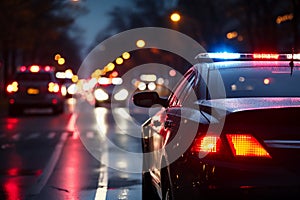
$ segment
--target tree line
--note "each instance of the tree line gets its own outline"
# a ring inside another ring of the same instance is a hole
[[[130,29],[149,26],[171,28],[186,34],[198,42],[208,51],[214,51],[253,52],[278,52],[283,53],[300,52],[300,0],[225,0],[167,0],[163,1],[151,0],[133,0],[133,8],[116,7],[110,12],[111,22],[105,29],[100,31],[95,41],[94,46],[114,34]],[[170,14],[175,11],[181,15],[180,21],[175,23],[170,20]],[[145,60],[146,57],[140,57]]]
[[[1,63],[0,71],[4,80],[1,80],[2,84],[13,75],[18,65],[27,65],[35,63],[45,65],[50,65],[54,64],[54,57],[55,53],[60,53],[65,54],[72,59],[66,60],[69,66],[81,65],[79,51],[74,51],[80,48],[80,42],[76,37],[80,36],[80,29],[76,29],[74,22],[75,18],[87,12],[87,9],[81,4],[76,4],[72,1],[54,0],[0,0],[0,7],[0,65]]]
[[[153,0],[142,1],[144,0],[134,0],[134,8],[128,8],[116,7],[110,12],[111,22],[109,26],[105,28],[106,35],[103,35],[103,30],[100,31],[98,36],[94,42],[97,43],[113,34],[138,27],[153,26],[163,27],[175,29],[190,36],[201,44],[208,50],[215,50],[222,45],[238,51],[248,52],[259,51],[266,51],[289,52],[293,47],[300,52],[300,0],[235,0],[178,0],[176,6],[166,6],[166,2],[174,2],[170,0],[161,1]],[[175,24],[169,20],[169,15],[174,11],[178,11],[181,16],[181,20]],[[235,33],[234,37],[230,38],[226,37],[228,33]]]

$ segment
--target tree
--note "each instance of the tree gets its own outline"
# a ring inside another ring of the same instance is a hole
[[[30,64],[34,63],[43,64],[52,64],[54,53],[67,49],[68,46],[78,47],[77,40],[72,40],[67,30],[73,26],[74,19],[77,15],[84,14],[86,10],[83,6],[74,6],[71,1],[53,0],[26,0],[2,0],[0,3],[0,23],[1,27],[0,38],[0,57],[2,61],[3,73],[4,81],[13,75],[17,65]],[[68,53],[70,57],[72,56],[74,60],[78,60],[79,55],[79,51],[69,51],[65,53]]]
[[[198,36],[194,34],[193,38],[200,42],[208,50],[215,50],[219,46],[225,45],[226,47],[230,47],[236,51],[244,52],[265,51],[290,52],[293,47],[296,48],[300,46],[299,33],[300,24],[299,19],[300,0],[294,0],[285,1],[277,0],[230,0],[226,1],[218,0],[213,1],[205,0],[180,0],[177,9],[182,10],[183,15],[191,21],[197,22],[192,25],[197,26],[199,31]],[[236,37],[227,38],[227,33],[234,32]],[[280,23],[276,20],[281,17],[284,19]],[[188,26],[186,22],[183,26]],[[187,30],[187,34],[191,34]]]
[[[167,10],[165,4],[164,6],[164,1],[150,0],[146,1],[142,0],[133,0],[133,6],[129,8],[130,7],[123,7],[117,6],[111,9],[111,11],[107,14],[111,17],[111,21],[108,26],[103,29],[105,30],[100,30],[97,36],[96,36],[94,44],[92,46],[101,42],[107,38],[115,34],[128,30],[136,28],[153,26],[160,27],[164,26],[164,21],[165,15]]]
[[[123,7],[117,6],[112,9],[109,13],[111,20],[108,26],[103,29],[105,30],[100,30],[89,50],[93,49],[97,45],[109,37],[119,33],[125,31],[136,28],[149,27],[169,27],[168,23],[170,23],[168,14],[170,11],[170,4],[165,1],[150,0],[146,1],[142,0],[133,0],[132,7]],[[180,57],[168,52],[158,49],[152,49],[147,49],[132,51],[130,59],[125,62],[122,67],[117,67],[117,72],[118,70],[120,76],[125,73],[129,70],[136,66],[148,63],[159,63],[167,65],[171,67],[176,68],[183,73],[187,70],[187,61]]]

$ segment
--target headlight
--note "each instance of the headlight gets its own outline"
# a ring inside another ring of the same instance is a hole
[[[71,84],[68,88],[67,90],[68,94],[73,95],[76,93],[77,89],[77,88],[76,84]]]
[[[100,101],[104,101],[109,99],[109,95],[103,90],[99,88],[94,91],[94,95],[96,99],[96,100]]]
[[[129,93],[128,92],[126,89],[121,89],[121,90],[117,92],[114,96],[114,99],[117,101],[123,101],[127,99]]]
[[[67,92],[67,90],[65,86],[63,86],[65,85],[61,86],[61,94],[64,96],[66,96]]]
[[[7,90],[8,93],[11,93],[19,91],[18,90],[18,82],[14,81],[14,82],[8,85],[6,90]]]
[[[156,84],[154,82],[150,82],[148,85],[148,89],[152,91],[156,89]]]
[[[139,90],[143,91],[144,90],[148,87],[147,86],[144,82],[142,82],[138,83],[138,86],[137,86]]]

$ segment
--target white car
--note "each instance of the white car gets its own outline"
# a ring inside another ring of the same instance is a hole
[[[7,86],[6,90],[8,94],[9,108],[9,114],[13,115],[17,114],[22,113],[25,108],[52,108],[53,113],[62,113],[64,110],[64,96],[62,95],[61,86],[55,77],[54,68],[50,66],[30,65],[32,66],[21,66],[17,71],[11,83]]]

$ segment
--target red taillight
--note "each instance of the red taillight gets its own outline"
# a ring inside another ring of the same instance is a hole
[[[60,88],[58,83],[50,82],[48,85],[48,91],[51,92],[56,93],[60,91]]]
[[[9,99],[9,104],[14,104],[15,102],[15,100],[13,99]]]
[[[51,67],[49,66],[45,66],[44,70],[47,72],[51,71]]]
[[[200,153],[198,152],[207,153],[215,153],[219,151],[220,147],[220,141],[219,137],[215,136],[205,136],[203,137],[197,138],[195,139],[192,147],[191,150],[193,152]]]
[[[58,102],[58,100],[56,99],[52,99],[52,104],[57,104]]]
[[[267,151],[264,148],[257,140],[255,137],[250,134],[227,134],[226,136],[230,146],[232,152],[235,157],[262,157],[271,158],[271,157]]]
[[[13,82],[7,86],[6,91],[9,93],[17,92],[18,90],[18,82],[15,81]]]
[[[27,70],[26,66],[21,66],[20,69],[21,72],[25,72]]]

